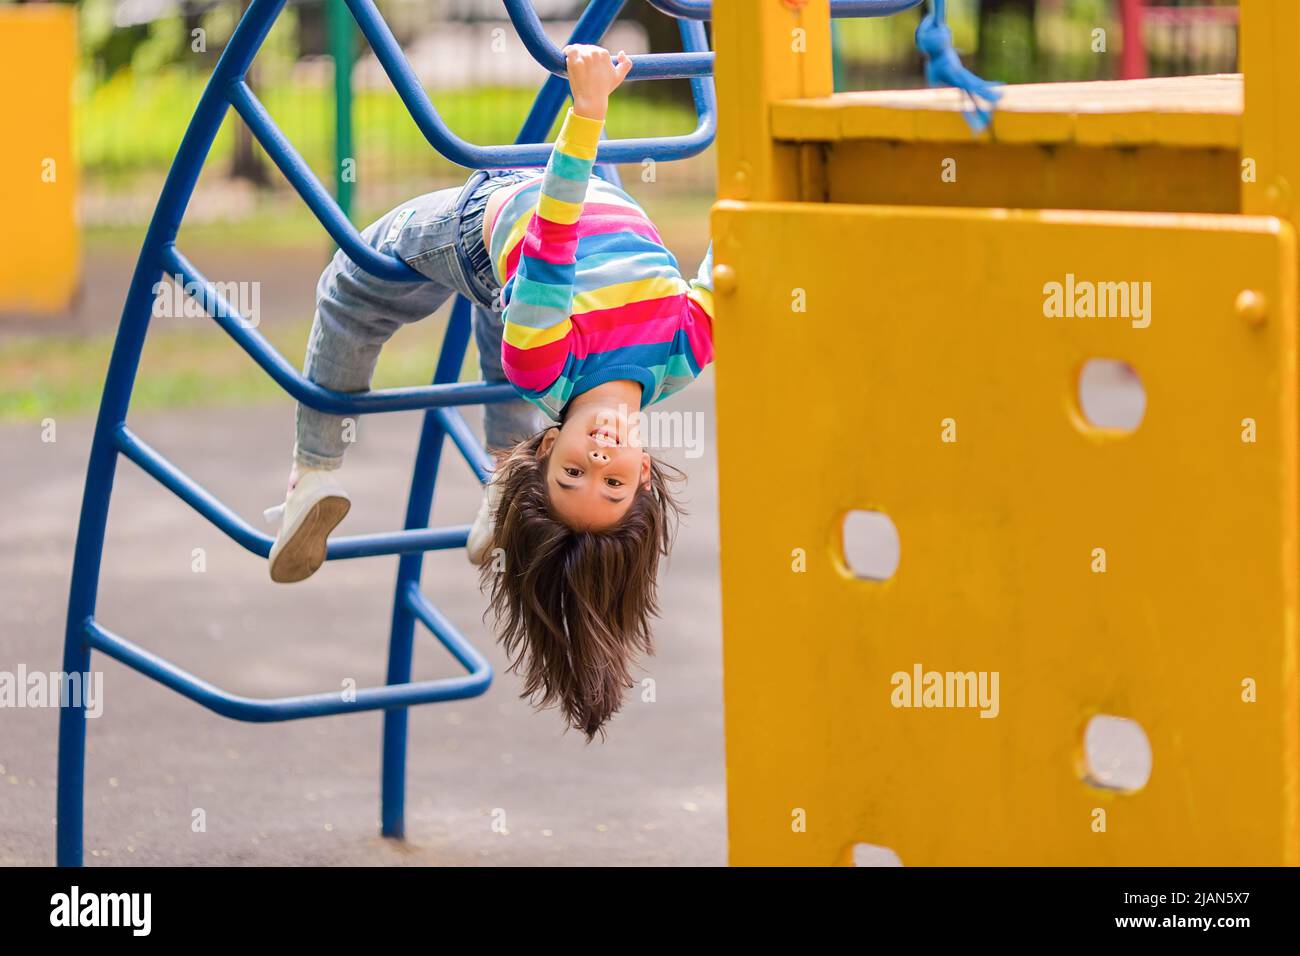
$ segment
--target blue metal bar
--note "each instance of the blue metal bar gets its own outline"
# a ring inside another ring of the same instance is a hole
[[[253,0],[227,44],[198,103],[166,179],[146,235],[126,298],[106,378],[88,463],[73,562],[63,660],[64,672],[79,673],[90,670],[90,647],[84,622],[94,617],[107,517],[118,453],[113,434],[124,421],[152,311],[155,285],[162,273],[162,248],[174,240],[208,152],[227,111],[224,89],[235,78],[243,75],[282,7],[284,0]],[[76,866],[82,863],[84,836],[84,773],[86,722],[84,706],[65,706],[60,708],[57,806],[56,859],[61,866]]]
[[[163,248],[162,256],[166,271],[181,278],[186,287],[199,290],[198,300],[207,313],[245,350],[264,371],[291,396],[306,406],[331,414],[354,415],[424,409],[448,405],[484,404],[514,399],[518,395],[508,383],[467,382],[450,381],[428,386],[411,386],[356,393],[341,392],[323,387],[307,379],[258,332],[238,312],[174,245],[170,243]]]
[[[329,539],[327,546],[327,560],[341,560],[377,556],[422,554],[429,551],[449,550],[465,547],[470,529],[470,525],[452,525],[434,528],[409,528],[398,531],[343,536]]]
[[[492,680],[492,668],[488,661],[456,631],[447,619],[439,614],[432,618],[438,626],[429,626],[434,635],[470,673],[466,676],[359,689],[345,696],[341,690],[311,695],[266,699],[249,698],[226,692],[108,630],[92,619],[83,622],[87,644],[214,712],[235,720],[264,723],[402,707],[478,696],[486,690]]]
[[[516,143],[541,143],[546,140],[550,129],[563,108],[570,91],[567,79],[550,73],[540,89],[516,139]],[[619,2],[590,3],[580,16],[570,38],[570,42],[596,42],[603,36],[619,13],[625,1]]]
[[[406,606],[444,645],[470,673],[478,673],[485,670],[490,678],[491,668],[487,661],[473,645],[462,637],[451,621],[424,596],[415,582],[407,585],[405,593]]]
[[[263,557],[269,555],[272,539],[256,530],[222,502],[178,469],[133,433],[124,423],[114,431],[115,444],[125,456],[244,548]]]
[[[492,456],[487,453],[457,409],[439,408],[434,410],[444,431],[450,437],[480,481],[484,483],[488,481],[495,466]]]
[[[836,18],[874,18],[890,16],[916,7],[922,4],[925,0],[831,0],[831,17]]]
[[[274,539],[256,529],[131,431],[128,426],[122,425],[115,431],[115,442],[123,454],[246,550],[262,557],[268,557]],[[409,528],[399,531],[335,537],[328,540],[327,561],[386,555],[420,553],[432,550],[445,550],[464,546],[468,536],[468,526],[449,526],[438,528]],[[468,427],[461,418],[461,423],[468,434]]]
[[[883,17],[899,13],[920,5],[925,0],[830,0],[830,13],[833,18],[868,18]],[[712,0],[647,0],[652,7],[669,16],[681,19],[708,20],[712,18]]]
[[[423,282],[426,278],[399,258],[378,251],[366,243],[332,197],[281,131],[244,80],[232,82],[228,90],[229,100],[271,158],[300,195],[328,233],[356,264],[375,277],[396,281]]]
[[[462,166],[479,169],[542,166],[546,164],[553,147],[530,140],[514,144],[483,147],[468,143],[456,136],[439,116],[388,27],[370,0],[346,0],[360,29],[416,124],[428,142],[446,158]],[[702,152],[712,143],[716,128],[716,109],[711,109],[699,117],[696,131],[681,136],[640,138],[604,141],[598,148],[597,161],[603,163],[638,163],[648,158],[661,161],[684,159]],[[593,0],[592,5],[616,3],[620,6],[625,0]],[[596,42],[594,37],[582,42]]]
[[[405,709],[390,709],[384,714],[382,745],[381,794],[381,834],[398,839],[404,835],[404,816],[408,713]],[[399,559],[390,632],[386,683],[401,684],[410,681],[416,616],[410,597],[412,591],[418,591],[423,567],[423,553],[405,554]],[[433,408],[424,414],[403,527],[416,528],[428,525],[445,434],[443,420]],[[432,379],[435,384],[456,379],[459,374],[471,332],[471,304],[464,296],[457,296]]]
[[[554,75],[566,76],[566,62],[563,53],[547,37],[530,0],[504,0],[507,13],[525,47],[538,63]],[[628,80],[687,78],[711,75],[713,70],[714,53],[689,51],[681,53],[647,54],[631,56],[632,68],[627,77]],[[607,0],[621,8],[626,0]]]

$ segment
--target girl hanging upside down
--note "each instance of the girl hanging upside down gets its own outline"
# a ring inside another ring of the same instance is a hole
[[[394,253],[428,280],[414,283],[381,280],[366,273],[340,251],[321,276],[304,371],[311,382],[350,393],[368,389],[381,347],[401,325],[423,319],[456,292],[473,301],[474,328],[484,380],[510,382],[522,398],[485,407],[485,446],[499,457],[468,541],[513,671],[521,672],[525,695],[540,707],[558,705],[567,723],[593,738],[620,707],[637,654],[653,652],[649,620],[657,614],[656,579],[660,558],[669,551],[679,510],[668,483],[679,476],[640,446],[639,411],[686,386],[712,361],[712,249],[693,280],[686,282],[644,210],[623,190],[592,174],[609,97],[631,70],[630,58],[594,46],[572,45],[564,49],[573,100],[546,169],[502,169],[473,175],[464,186],[423,195],[391,211],[361,233],[370,246]],[[345,450],[345,418],[298,406],[296,444],[281,523],[269,558],[272,581],[295,582],[311,576],[325,560],[327,537],[347,513],[351,502],[336,476]],[[543,426],[538,411],[558,424]]]

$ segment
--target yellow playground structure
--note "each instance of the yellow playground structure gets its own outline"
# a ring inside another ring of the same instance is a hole
[[[73,88],[77,64],[76,8],[70,5],[35,4],[18,6],[0,6],[0,90],[0,122],[9,133],[0,154],[0,207],[3,211],[3,226],[0,230],[0,323],[6,313],[50,314],[70,308],[77,294],[81,271],[81,243],[77,215],[78,176],[73,135]]]
[[[719,106],[719,201],[714,210],[726,726],[731,860],[738,865],[851,863],[861,847],[890,849],[904,865],[1294,865],[1300,862],[1300,694],[1297,687],[1297,213],[1300,178],[1300,2],[1242,0],[1241,75],[1007,87],[988,132],[972,135],[953,89],[833,94],[828,1],[714,3]],[[1145,415],[1134,429],[1094,426],[1079,402],[1081,369],[1095,358],[1129,365],[1146,391]],[[897,531],[898,567],[884,580],[856,577],[843,550],[844,519],[857,511],[882,513]],[[1149,752],[1149,779],[1126,785],[1094,762],[1088,735],[1097,717],[1139,728]],[[981,710],[969,697],[987,684],[998,700]]]

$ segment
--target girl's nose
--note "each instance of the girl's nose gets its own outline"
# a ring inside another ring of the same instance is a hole
[[[608,455],[599,449],[594,449],[589,452],[589,456],[593,462],[601,464],[608,463],[610,459]]]

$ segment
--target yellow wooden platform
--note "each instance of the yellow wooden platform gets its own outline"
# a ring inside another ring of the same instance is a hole
[[[875,205],[1090,209],[1229,214],[1240,213],[1244,83],[1240,74],[1143,80],[1006,86],[989,130],[974,136],[962,115],[963,95],[952,89],[859,92],[772,102],[770,115],[773,140],[800,154],[799,200]]]
[[[1014,85],[1005,87],[991,126],[981,139],[1016,144],[1074,144],[1086,146],[1161,146],[1239,150],[1242,136],[1243,82],[1240,74],[1136,80]],[[904,142],[970,142],[973,134],[960,113],[965,104],[962,95],[952,88],[842,93],[820,98],[780,101],[772,104],[772,130],[775,139],[800,142],[832,142],[857,139],[890,140]]]

